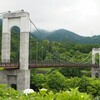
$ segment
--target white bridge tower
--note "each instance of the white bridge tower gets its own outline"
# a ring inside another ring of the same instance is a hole
[[[28,68],[29,60],[28,62],[29,58],[29,13],[25,12],[22,9],[22,11],[10,13],[12,12],[10,12],[3,15],[3,21],[2,38],[2,48],[1,55],[2,63],[6,63],[8,62],[12,63],[10,62],[11,58],[10,60],[11,48],[11,28],[14,26],[16,26],[20,28],[20,47],[19,62],[20,66],[19,69],[7,70],[0,71],[0,83],[1,83],[5,84],[4,83],[9,85],[14,84],[17,86],[17,90],[23,90],[27,88],[30,88],[30,70]]]

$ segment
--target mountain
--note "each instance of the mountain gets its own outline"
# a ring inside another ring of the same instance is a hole
[[[40,39],[48,39],[50,41],[55,41],[64,42],[68,41],[77,43],[88,44],[96,44],[100,43],[100,35],[91,37],[86,37],[78,35],[76,33],[63,29],[58,29],[60,30],[56,30],[52,32],[49,32],[44,30],[40,30],[40,32],[36,31],[32,32],[33,35]]]
[[[39,31],[36,30],[31,33],[31,34],[39,39],[44,39],[51,33],[45,30],[37,30]]]
[[[80,40],[81,38],[82,37],[70,31],[64,29],[61,29],[53,31],[50,35],[47,35],[49,36],[45,38],[51,41],[64,41],[69,40],[75,42]]]

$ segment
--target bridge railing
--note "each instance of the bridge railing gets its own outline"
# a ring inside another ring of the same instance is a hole
[[[42,61],[38,62],[34,61],[34,62],[29,63],[29,68],[44,68],[57,67],[69,67],[69,68],[73,67],[86,68],[90,68],[88,67],[92,68],[90,67],[98,68],[99,66],[100,65],[94,64],[88,64],[74,63],[69,63],[65,62],[67,63],[63,62],[65,63],[57,62],[42,62],[44,61],[40,62]],[[1,67],[5,69],[19,69],[20,64],[16,62],[10,62],[12,63],[8,62],[4,62],[2,63],[1,61],[0,66]]]
[[[73,67],[86,68],[93,67],[98,68],[100,66],[96,64],[87,64],[75,63],[71,63],[63,62],[65,63],[57,62],[34,62],[32,63],[33,62],[29,63],[29,68],[43,68],[56,67],[71,67],[69,68]]]
[[[19,69],[20,64],[17,62],[7,62],[10,60],[2,60],[6,62],[0,62],[0,67],[6,69]]]

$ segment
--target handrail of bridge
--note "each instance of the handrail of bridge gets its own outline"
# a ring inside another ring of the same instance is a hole
[[[45,68],[58,67],[66,67],[73,68],[71,67],[85,68],[91,68],[92,67],[97,68],[100,66],[96,64],[88,64],[74,63],[42,63],[44,62],[40,63],[41,62],[37,63],[35,62],[33,63],[29,63],[29,68]],[[20,64],[18,63],[0,63],[0,67],[4,68],[5,69],[19,69]]]
[[[98,68],[100,66],[96,64],[88,64],[74,63],[30,63],[29,66],[29,68],[44,68],[57,67],[71,67],[69,68],[73,67],[86,68],[92,68],[90,67]]]
[[[2,62],[4,63],[0,63],[0,67],[4,68],[5,69],[19,69],[19,63],[14,63],[6,62]]]

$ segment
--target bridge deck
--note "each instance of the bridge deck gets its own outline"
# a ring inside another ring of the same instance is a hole
[[[65,64],[57,63],[53,64],[55,63],[40,63],[38,64],[34,63],[30,63],[29,66],[29,68],[44,68],[57,67],[71,67],[69,68],[74,67],[85,68],[89,68],[93,67],[98,68],[99,66],[100,65],[92,64],[83,64],[69,63],[63,63]]]
[[[65,64],[59,63],[30,63],[29,66],[29,68],[45,68],[58,67],[67,67],[71,68],[75,67],[82,68],[89,68],[93,67],[98,68],[99,66],[100,65],[92,64],[84,64],[70,63],[63,63]],[[10,69],[19,69],[20,64],[18,63],[0,63],[0,67],[1,67],[7,70]]]

